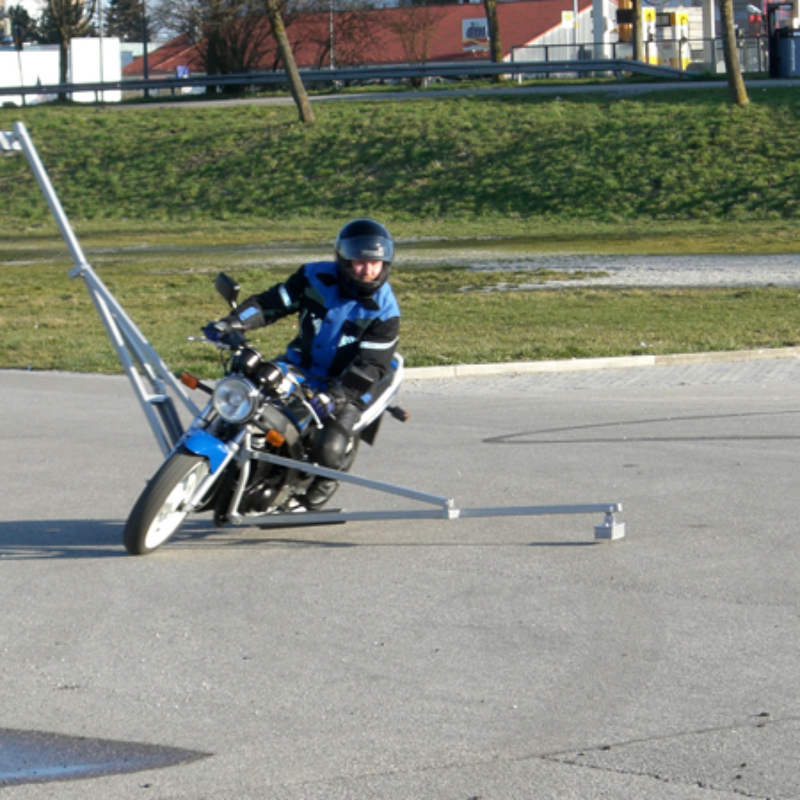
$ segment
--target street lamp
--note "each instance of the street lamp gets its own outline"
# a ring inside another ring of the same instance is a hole
[[[103,0],[98,0],[98,23],[99,45],[99,76],[101,85],[104,81],[104,65],[103,42]],[[104,102],[105,98],[104,93],[101,92],[101,98]]]
[[[143,80],[148,82],[149,78],[148,51],[148,32],[147,19],[146,4],[145,0],[141,0],[142,32],[143,54]],[[149,90],[145,87],[144,94],[145,97],[149,97]]]
[[[573,27],[573,39],[574,51],[572,56],[576,61],[578,58],[578,23],[579,5],[578,0],[573,0],[573,11],[572,9],[573,19],[572,23]]]
[[[329,0],[329,26],[330,48],[330,68],[332,71],[335,67],[334,62],[334,23],[333,4],[333,0]]]

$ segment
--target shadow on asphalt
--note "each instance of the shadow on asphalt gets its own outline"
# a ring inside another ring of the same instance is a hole
[[[45,732],[8,729],[0,729],[0,787],[30,783],[71,780],[169,767],[209,757],[207,753],[157,745],[77,737]]]
[[[122,543],[124,520],[33,520],[0,522],[0,559],[92,559],[129,557]],[[434,530],[429,541],[368,541],[295,538],[284,536],[265,535],[255,527],[216,528],[209,519],[188,520],[164,547],[172,549],[182,547],[186,549],[243,547],[298,548],[399,548],[414,547],[433,548],[488,547],[572,547],[595,546],[597,541],[483,541],[441,541]],[[355,534],[361,523],[354,523],[352,529]]]
[[[10,521],[0,523],[0,558],[70,558],[91,559],[128,556],[122,544],[124,520],[31,520],[27,521]],[[173,542],[200,537],[204,537],[217,532],[212,523],[202,520],[191,520],[186,522],[181,530],[173,538]]]

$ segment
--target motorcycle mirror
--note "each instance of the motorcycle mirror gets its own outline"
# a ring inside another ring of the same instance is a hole
[[[232,308],[236,307],[238,297],[240,290],[239,284],[229,276],[224,273],[220,272],[215,281],[215,289],[226,301]]]
[[[341,381],[343,386],[353,389],[362,395],[368,393],[371,389],[374,383],[374,379],[357,366],[351,365],[342,377]]]

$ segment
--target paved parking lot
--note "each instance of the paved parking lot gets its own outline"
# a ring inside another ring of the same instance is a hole
[[[401,400],[413,416],[405,426],[387,420],[375,448],[362,448],[356,472],[453,498],[460,507],[621,501],[627,536],[614,544],[594,542],[592,515],[366,523],[298,529],[217,531],[204,518],[190,524],[165,548],[148,558],[127,557],[120,543],[122,524],[136,496],[161,457],[124,377],[0,372],[3,452],[0,505],[0,704],[3,730],[52,747],[57,762],[45,773],[0,761],[0,783],[7,798],[485,798],[799,798],[800,695],[795,680],[800,644],[796,487],[800,425],[800,363],[797,358],[407,381]],[[346,487],[339,496],[346,508],[397,507],[407,502]],[[52,783],[71,766],[79,780]]]

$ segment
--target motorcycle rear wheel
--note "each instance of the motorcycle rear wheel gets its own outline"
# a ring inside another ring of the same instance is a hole
[[[185,505],[203,479],[210,471],[208,461],[203,457],[179,449],[164,463],[145,488],[133,508],[125,526],[123,540],[126,550],[133,555],[145,555],[152,552],[165,543],[178,529],[188,514]]]

